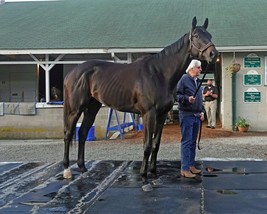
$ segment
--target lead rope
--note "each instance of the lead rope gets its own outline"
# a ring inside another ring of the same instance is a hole
[[[209,64],[207,64],[204,74],[195,92],[193,96],[195,98],[205,78]],[[202,132],[202,122],[200,119],[200,125],[198,137],[197,144],[198,150],[201,150],[200,145],[201,136]]]

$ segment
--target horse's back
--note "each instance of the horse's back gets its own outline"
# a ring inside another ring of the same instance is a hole
[[[112,63],[110,62],[99,60],[89,60],[85,62],[74,67],[66,76],[64,80],[65,81],[69,81],[74,80],[74,81],[81,77],[84,73],[89,73],[93,71],[95,67],[99,66],[103,65],[101,66],[107,65]]]

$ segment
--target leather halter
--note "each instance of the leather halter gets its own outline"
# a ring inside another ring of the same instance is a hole
[[[190,50],[191,54],[193,50],[193,48],[197,50],[199,55],[198,57],[200,57],[204,51],[208,49],[210,47],[215,45],[211,42],[207,43],[204,47],[200,48],[196,46],[193,42],[193,39],[191,39],[195,36],[192,36],[192,31],[191,29],[189,34]]]

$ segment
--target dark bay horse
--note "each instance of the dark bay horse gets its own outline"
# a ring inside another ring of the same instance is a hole
[[[149,191],[153,189],[148,180],[148,167],[152,176],[154,185],[160,184],[160,179],[158,179],[156,167],[157,155],[159,150],[162,131],[168,111],[172,108],[174,101],[174,92],[178,81],[183,74],[190,61],[191,57],[207,61],[208,64],[216,58],[217,51],[214,45],[211,41],[211,34],[207,32],[208,22],[207,18],[202,26],[197,26],[197,21],[195,16],[192,21],[192,29],[178,40],[155,55],[148,56],[129,64],[122,64],[96,60],[91,60],[79,65],[66,75],[64,82],[64,136],[65,147],[63,165],[64,163],[64,178],[69,178],[72,176],[69,167],[69,150],[76,124],[82,112],[84,116],[79,132],[78,159],[77,163],[80,171],[83,172],[87,171],[84,162],[84,149],[86,137],[102,104],[117,110],[124,112],[130,112],[142,115],[144,128],[144,154],[140,172],[143,184],[143,191]],[[150,164],[149,166],[149,159],[151,155]]]

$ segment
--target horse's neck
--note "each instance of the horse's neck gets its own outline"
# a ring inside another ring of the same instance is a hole
[[[181,77],[184,73],[186,68],[188,65],[190,55],[188,51],[189,45],[189,41],[187,35],[186,35],[180,39],[184,40],[179,42],[183,42],[180,48],[171,53],[171,49],[174,44],[164,49],[160,52],[160,56],[162,63],[161,69],[164,76],[169,85],[170,90],[172,90],[176,87],[177,83]]]

